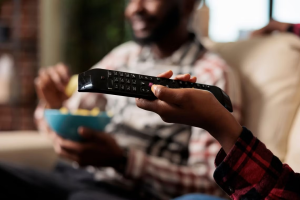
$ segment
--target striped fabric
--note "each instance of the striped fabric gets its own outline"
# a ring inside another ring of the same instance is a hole
[[[260,199],[273,200],[281,199],[282,200],[300,200],[300,174],[296,174],[288,165],[282,164],[280,160],[269,151],[264,144],[259,141],[256,137],[254,137],[250,131],[244,128],[243,132],[234,147],[227,156],[222,149],[219,153],[216,159],[217,168],[214,175],[216,181],[225,192],[234,200],[256,200]]]
[[[122,147],[130,149],[128,166],[125,175],[121,175],[109,168],[99,169],[95,174],[96,180],[109,182],[113,184],[152,196],[156,199],[167,199],[189,193],[205,193],[220,196],[225,195],[213,180],[214,160],[220,147],[217,141],[204,130],[183,125],[164,123],[158,115],[136,108],[135,99],[110,95],[75,93],[64,105],[72,110],[80,108],[91,109],[97,106],[112,110],[115,115],[112,122],[107,128],[107,132],[111,133]],[[154,56],[148,47],[142,47],[133,42],[126,43],[115,49],[93,68],[103,68],[155,76],[168,70],[173,70],[174,75],[189,73],[197,77],[199,83],[215,85],[226,91],[231,98],[235,109],[234,115],[240,120],[240,109],[241,104],[239,83],[234,73],[220,57],[205,50],[201,44],[193,38],[170,56],[164,59],[159,59]],[[43,129],[43,110],[41,106],[36,113],[38,123]]]

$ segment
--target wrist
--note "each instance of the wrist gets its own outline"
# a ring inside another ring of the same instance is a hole
[[[233,115],[226,111],[223,115],[219,115],[223,117],[218,119],[219,122],[211,133],[214,138],[219,142],[226,153],[230,153],[229,152],[235,144],[238,139],[240,136],[243,130],[242,126],[236,120]]]

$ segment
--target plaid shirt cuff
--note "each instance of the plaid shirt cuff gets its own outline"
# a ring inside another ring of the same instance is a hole
[[[250,131],[243,127],[243,131],[239,139],[227,156],[223,148],[218,154],[215,161],[217,168],[214,174],[214,177],[219,186],[229,195],[234,199],[240,199],[244,197],[252,197],[252,199],[262,199],[267,196],[277,183],[283,168],[281,161],[268,150],[263,143],[260,142]]]

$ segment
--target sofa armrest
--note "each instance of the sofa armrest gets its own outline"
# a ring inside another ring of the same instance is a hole
[[[23,132],[0,132],[0,162],[6,162],[45,170],[49,170],[52,169],[57,160],[57,157],[49,140],[37,132],[33,131],[29,131]]]

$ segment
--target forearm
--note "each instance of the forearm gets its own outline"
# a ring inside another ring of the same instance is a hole
[[[205,126],[207,126],[206,130],[219,142],[226,153],[230,153],[229,152],[235,144],[243,130],[242,127],[234,117],[231,113],[229,113],[226,109],[222,107],[222,105],[216,103],[214,108],[210,109],[214,112],[212,119],[208,120],[212,122],[212,124],[206,124]],[[197,127],[199,127],[203,126],[203,125],[201,125]]]

